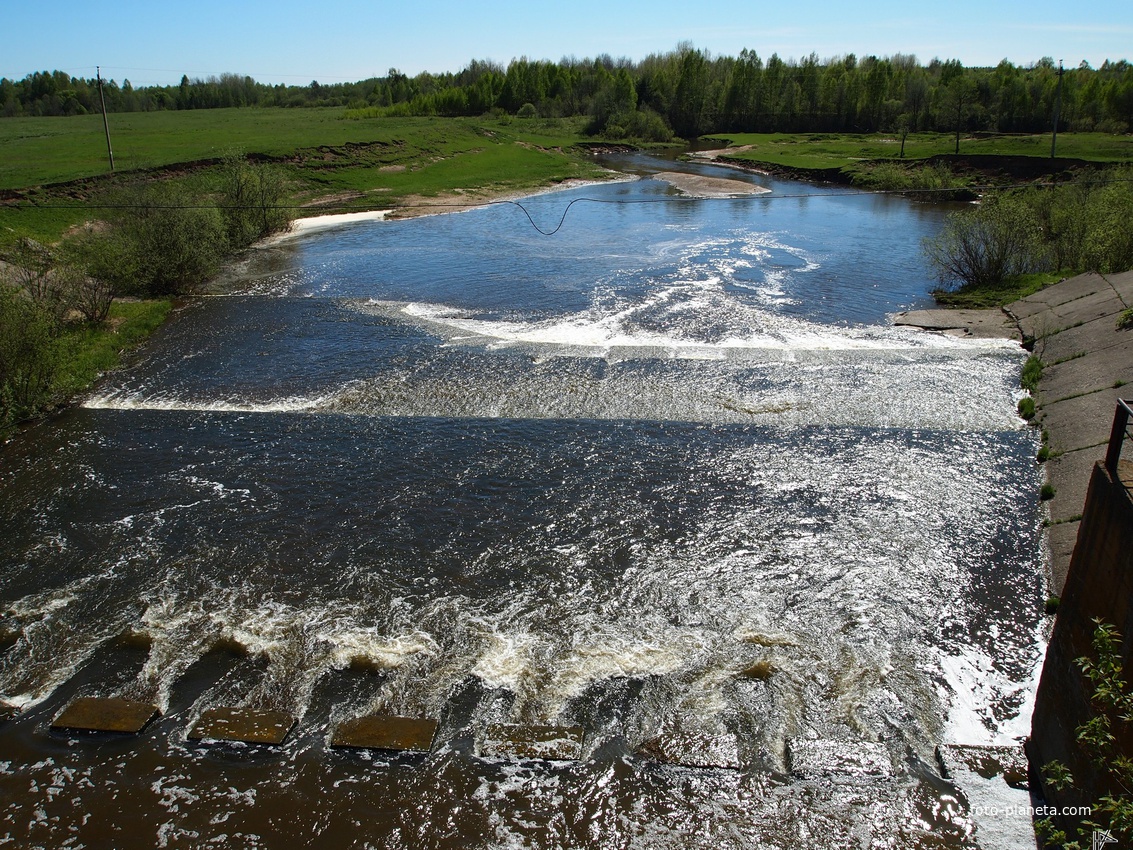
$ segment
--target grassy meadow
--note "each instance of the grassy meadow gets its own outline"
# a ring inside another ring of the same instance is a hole
[[[893,134],[714,134],[711,138],[745,150],[727,154],[730,159],[807,169],[841,169],[865,160],[898,158],[901,147],[900,137]],[[1056,153],[1059,158],[1079,159],[1101,163],[1133,162],[1133,135],[1120,136],[1098,133],[1063,133],[1058,136]],[[1052,136],[1044,135],[1007,135],[961,136],[960,153],[967,156],[989,155],[1049,158]],[[908,135],[905,144],[905,160],[914,160],[955,153],[955,138],[953,134],[917,133]]]
[[[534,188],[573,178],[599,178],[604,172],[572,146],[587,140],[581,133],[584,119],[447,118],[345,118],[342,109],[263,109],[247,108],[118,114],[110,116],[116,172],[110,175],[101,116],[0,119],[0,199],[0,246],[23,234],[54,243],[68,228],[97,217],[106,190],[148,174],[183,183],[195,191],[207,191],[212,174],[206,164],[234,151],[273,161],[284,173],[299,215],[401,206],[444,195],[481,195]]]

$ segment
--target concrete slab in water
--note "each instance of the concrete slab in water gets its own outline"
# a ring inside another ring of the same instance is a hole
[[[667,733],[643,742],[638,751],[642,755],[662,763],[686,767],[739,770],[743,768],[736,740],[731,736],[709,736],[680,733]]]
[[[5,720],[14,719],[20,712],[18,708],[6,702],[0,701],[0,720]]]
[[[51,728],[55,730],[138,734],[160,712],[154,704],[114,697],[83,697],[75,700],[52,723]]]
[[[438,723],[432,719],[374,715],[368,715],[343,722],[336,727],[331,740],[331,747],[366,748],[397,751],[427,752],[431,749]]]
[[[892,764],[887,749],[880,743],[827,740],[795,739],[788,740],[788,755],[791,774],[806,779],[837,776],[850,777],[889,776],[892,772]]]
[[[1028,775],[1028,760],[1021,745],[1007,746],[969,745],[961,744],[942,744],[937,747],[936,755],[946,779],[953,779],[959,771],[967,771],[978,774],[985,779],[1001,776],[1008,784],[1017,785],[1026,783]]]
[[[577,726],[562,727],[558,726],[494,724],[487,726],[480,749],[480,756],[559,761],[579,760],[581,756],[584,730]]]
[[[276,745],[282,744],[297,720],[286,712],[229,707],[216,707],[205,711],[187,736],[194,740],[207,739]]]
[[[900,326],[911,326],[963,336],[981,338],[999,338],[1021,340],[1021,335],[1014,321],[1003,311],[997,308],[984,310],[964,309],[944,309],[909,311],[900,313],[894,318],[894,324]]]

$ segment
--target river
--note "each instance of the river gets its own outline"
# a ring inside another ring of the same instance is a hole
[[[985,790],[944,780],[933,752],[940,742],[1007,743],[1025,734],[1043,639],[1044,568],[1034,435],[1014,414],[1023,352],[1006,342],[961,340],[890,326],[888,315],[930,302],[920,240],[940,228],[944,207],[693,166],[681,167],[765,184],[772,193],[744,199],[692,200],[649,178],[540,194],[522,202],[547,231],[577,197],[557,234],[544,237],[509,203],[397,222],[365,222],[301,236],[253,252],[157,333],[136,365],[104,380],[80,406],[0,446],[0,699],[20,711],[0,725],[0,847],[1027,847],[1027,823],[978,823],[972,804]],[[338,722],[371,713],[433,718],[440,724],[427,756],[331,749],[327,739]],[[76,737],[48,728],[63,707],[84,694],[150,700],[164,712],[139,737]],[[299,721],[280,748],[194,741],[187,731],[214,706],[283,710]],[[574,760],[521,760],[492,751],[486,729],[498,723],[581,727],[581,754]],[[675,166],[638,156],[612,162],[639,175]]]

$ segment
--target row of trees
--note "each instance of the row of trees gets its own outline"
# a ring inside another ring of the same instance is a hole
[[[201,79],[182,78],[179,85],[135,88],[128,82],[104,84],[108,110],[120,111],[258,106],[341,106],[417,115],[479,115],[494,109],[552,117],[589,115],[594,133],[662,126],[685,138],[712,132],[869,132],[898,129],[951,131],[1042,132],[1050,129],[1056,98],[1061,102],[1060,130],[1125,133],[1133,126],[1133,66],[1127,61],[1106,62],[1097,70],[1084,63],[1063,73],[1049,57],[1023,68],[1005,60],[993,68],[966,68],[957,60],[920,62],[912,55],[858,58],[852,54],[820,60],[817,55],[785,60],[775,54],[766,59],[747,49],[737,57],[717,57],[683,44],[678,49],[637,62],[605,56],[582,60],[567,58],[557,62],[515,59],[506,67],[488,61],[474,61],[458,73],[406,75],[393,68],[386,75],[352,83],[269,86],[235,73]],[[0,115],[69,115],[98,110],[97,82],[56,71],[33,74],[19,81],[0,79]]]
[[[60,340],[75,327],[98,325],[106,319],[115,295],[168,296],[186,292],[213,275],[225,257],[262,237],[287,228],[291,219],[284,205],[286,187],[280,174],[269,165],[249,163],[242,155],[227,155],[215,173],[214,185],[202,196],[165,184],[138,184],[112,190],[106,201],[109,212],[104,226],[82,231],[50,248],[23,237],[0,257],[0,431],[51,403],[56,395],[56,376],[61,364]]]

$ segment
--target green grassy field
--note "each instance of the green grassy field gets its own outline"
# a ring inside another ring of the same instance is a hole
[[[450,155],[493,141],[485,132],[498,134],[498,141],[521,141],[544,147],[563,147],[581,140],[578,122],[404,118],[345,119],[341,109],[262,109],[250,108],[111,114],[111,137],[117,171],[131,171],[218,157],[231,149],[273,157],[289,157],[302,149],[339,148],[358,143],[386,142],[402,154],[401,159],[423,154]],[[0,189],[15,189],[105,175],[109,169],[101,116],[91,115],[55,118],[13,118],[0,120]]]
[[[596,179],[604,173],[587,157],[569,148],[587,139],[580,134],[584,120],[387,118],[345,119],[341,109],[230,109],[111,115],[116,174],[109,174],[100,115],[65,118],[17,118],[0,120],[0,190],[19,190],[18,201],[0,204],[0,246],[22,233],[47,242],[56,241],[69,227],[99,216],[99,203],[106,189],[152,169],[164,169],[164,176],[208,193],[209,168],[178,169],[177,165],[215,159],[232,150],[273,160],[285,171],[299,215],[330,211],[375,209],[442,195],[520,191],[575,178]]]
[[[863,160],[899,157],[900,138],[891,134],[854,135],[850,134],[717,134],[712,137],[735,147],[751,146],[728,156],[737,160],[767,163],[795,168],[820,169],[845,168]],[[1133,136],[1118,136],[1095,133],[1081,134],[1059,134],[1056,153],[1059,157],[1110,163],[1133,162]],[[1051,137],[1047,134],[1030,136],[961,137],[960,152],[964,155],[995,155],[1049,157]],[[941,154],[953,154],[956,140],[951,134],[919,133],[909,135],[905,144],[905,158],[910,161]]]

